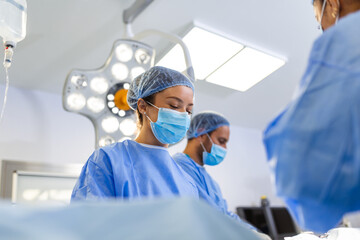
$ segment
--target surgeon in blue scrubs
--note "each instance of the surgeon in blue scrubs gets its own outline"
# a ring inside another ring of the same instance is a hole
[[[188,141],[185,149],[182,153],[178,153],[173,156],[175,160],[194,180],[200,191],[200,197],[220,211],[235,219],[240,221],[239,217],[235,214],[229,211],[227,205],[226,201],[222,196],[221,191],[217,183],[209,174],[203,165],[215,166],[221,163],[225,158],[227,151],[227,145],[230,135],[230,126],[229,122],[225,117],[218,113],[210,111],[205,112],[202,112],[194,116],[191,121],[190,127],[187,133],[187,137]]]
[[[193,180],[188,175],[174,160],[168,152],[168,145],[176,143],[185,136],[190,124],[190,116],[193,108],[194,88],[192,81],[182,74],[176,71],[162,67],[154,67],[133,80],[129,88],[127,101],[130,107],[137,112],[138,118],[139,132],[135,140],[126,140],[95,150],[84,166],[72,194],[72,201],[79,200],[94,200],[114,198],[127,199],[184,196],[198,198],[198,190]]]
[[[293,99],[278,117],[272,121],[264,132],[264,139],[268,160],[273,172],[278,195],[283,197],[293,215],[302,228],[308,229],[319,232],[325,232],[338,224],[345,213],[352,212],[360,210],[360,0],[314,0],[313,5],[316,17],[324,33],[314,42],[307,68]]]

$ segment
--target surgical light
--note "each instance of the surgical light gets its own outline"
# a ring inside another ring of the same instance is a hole
[[[146,64],[151,60],[151,56],[146,52],[142,49],[138,49],[135,53],[135,57],[136,61],[140,64]]]
[[[97,113],[98,113],[105,109],[105,104],[103,99],[102,98],[94,97],[90,97],[87,101],[87,106],[92,112]]]
[[[73,94],[68,95],[66,102],[67,103],[67,107],[71,110],[77,111],[82,109],[85,105],[86,104],[86,100],[84,96],[81,94],[77,93],[73,93]]]
[[[146,44],[132,40],[119,40],[114,43],[112,51],[104,66],[95,70],[74,70],[70,72],[64,85],[63,100],[63,105],[66,110],[84,115],[91,120],[95,128],[96,142],[96,147],[104,146],[112,143],[124,137],[134,138],[135,131],[129,135],[125,135],[120,129],[120,123],[124,120],[128,120],[135,121],[135,115],[133,110],[131,110],[127,103],[127,93],[134,74],[140,74],[154,65],[154,50]],[[138,51],[147,58],[151,59],[144,64],[140,64],[135,56]]]
[[[133,53],[132,48],[125,44],[120,44],[115,50],[117,58],[122,62],[127,62],[131,60],[133,56]]]
[[[111,116],[102,120],[101,125],[103,129],[106,133],[113,133],[117,130],[119,126],[119,122],[117,118],[112,116]]]
[[[234,89],[240,91],[245,91],[253,86],[284,65],[285,61],[280,59],[261,52],[250,48],[246,48],[238,53],[231,59],[218,69],[206,79],[209,82],[226,87]]]
[[[113,77],[117,79],[118,80],[124,80],[128,77],[129,73],[129,71],[127,66],[121,63],[117,63],[112,66],[111,70]]]
[[[130,119],[126,119],[120,123],[120,130],[125,136],[129,136],[134,135],[137,129],[137,127],[135,121]]]
[[[85,76],[83,75],[76,75],[71,78],[71,82],[77,87],[80,88],[86,88],[88,84],[87,85],[87,80]]]
[[[109,84],[107,80],[105,78],[101,77],[96,77],[92,79],[90,83],[90,86],[92,90],[99,94],[103,94],[104,93],[108,90],[109,86]]]

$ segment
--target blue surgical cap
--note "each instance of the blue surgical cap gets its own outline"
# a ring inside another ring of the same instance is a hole
[[[194,86],[191,80],[181,73],[177,71],[163,67],[156,66],[151,68],[145,72],[134,79],[131,83],[128,92],[127,97],[127,101],[129,105],[133,110],[137,110],[137,103],[138,99],[147,97],[171,87],[178,86],[186,86],[190,88],[194,91]]]
[[[197,137],[213,131],[222,126],[229,126],[230,124],[228,120],[225,117],[218,113],[210,111],[206,111],[198,114],[193,117],[191,121],[189,129],[187,133],[187,138],[190,139],[195,138]]]

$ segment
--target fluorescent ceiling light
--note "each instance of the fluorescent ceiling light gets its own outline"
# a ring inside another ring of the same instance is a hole
[[[218,68],[242,49],[244,46],[238,43],[213,33],[209,32],[197,27],[193,27],[184,37],[183,40],[189,50],[196,78],[202,80],[211,74],[214,70]],[[177,43],[156,65],[170,68],[182,72],[186,70],[186,67],[181,47]]]
[[[205,79],[209,82],[230,88],[241,91],[245,91],[247,90],[262,80],[285,64],[285,61],[253,49],[246,47],[208,77]]]

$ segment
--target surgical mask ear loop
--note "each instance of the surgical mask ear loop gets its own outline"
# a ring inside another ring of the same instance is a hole
[[[321,29],[323,31],[322,25],[321,25],[323,17],[326,4],[326,1],[328,0],[324,0],[322,8],[321,15],[318,28],[320,30]]]
[[[337,12],[335,24],[337,24],[339,19],[340,11],[340,4],[339,0],[337,1],[338,3],[339,8],[336,10],[339,12]]]
[[[201,145],[204,151],[207,152],[207,151],[204,146],[202,142],[200,142]],[[209,138],[212,144],[214,144],[211,138],[207,132],[206,134]],[[211,150],[210,151],[211,153]]]

